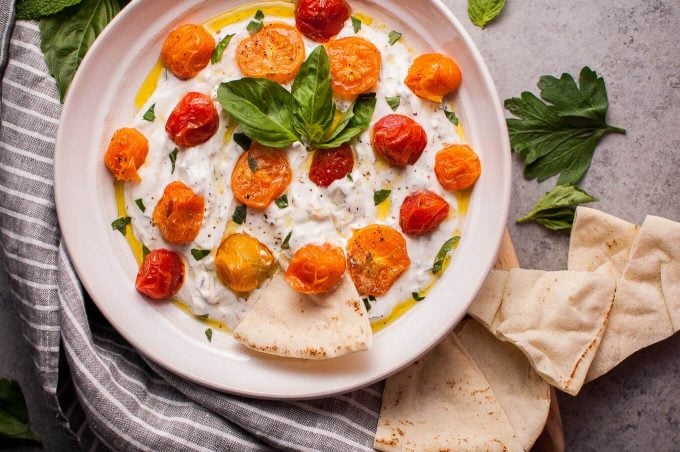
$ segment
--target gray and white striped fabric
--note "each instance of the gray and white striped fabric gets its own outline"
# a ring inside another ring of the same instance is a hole
[[[322,400],[286,403],[252,400],[226,395],[190,383],[145,360],[106,323],[82,289],[60,237],[53,195],[54,144],[61,110],[55,83],[49,75],[39,45],[39,29],[35,22],[18,21],[14,26],[9,43],[9,58],[2,82],[2,113],[0,131],[0,241],[10,280],[11,292],[22,321],[23,333],[30,346],[39,380],[51,406],[82,447],[90,449],[139,450],[371,450],[381,401],[382,383],[353,393]],[[0,25],[11,22],[12,1],[0,0]]]

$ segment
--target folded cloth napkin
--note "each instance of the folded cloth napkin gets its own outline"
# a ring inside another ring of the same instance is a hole
[[[262,450],[275,449],[302,450],[371,450],[382,396],[382,383],[348,394],[315,401],[277,402],[246,399],[217,392],[186,381],[146,360],[109,326],[83,291],[60,236],[53,194],[54,147],[61,107],[55,83],[48,73],[39,45],[39,28],[35,22],[18,21],[12,26],[13,1],[0,0],[0,25],[1,61],[7,64],[2,81],[2,119],[0,129],[0,242],[10,280],[10,290],[23,324],[22,331],[30,347],[40,383],[51,407],[83,448],[125,450]]]

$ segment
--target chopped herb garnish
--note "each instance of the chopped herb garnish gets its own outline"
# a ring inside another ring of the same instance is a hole
[[[171,174],[174,174],[176,162],[176,160],[178,152],[178,148],[174,148],[172,152],[169,154],[169,158],[171,163]]]
[[[242,149],[247,150],[249,149],[252,143],[252,140],[244,133],[235,133],[233,136],[234,141],[239,145]]]
[[[353,182],[353,178],[351,174],[352,173],[348,173],[346,176],[349,181],[352,182]]]
[[[276,205],[281,209],[287,208],[289,205],[288,201],[287,194],[282,195],[282,196],[275,200]]]
[[[370,304],[368,299],[367,298],[363,298],[362,300],[365,306],[367,312],[370,311],[371,307],[371,304]]]
[[[437,254],[432,269],[432,274],[437,274],[442,271],[444,265],[450,251],[457,245],[460,240],[460,236],[454,236],[443,244],[441,248]]]
[[[258,168],[258,163],[256,158],[248,156],[247,161],[249,167],[252,172],[256,172]]]
[[[196,249],[192,249],[191,252],[192,255],[196,261],[200,261],[201,260],[210,254],[211,250]]]
[[[126,217],[121,217],[113,221],[111,224],[113,230],[117,230],[124,236],[126,235],[126,231],[127,225],[131,224],[131,218],[128,216],[124,216]]]
[[[351,17],[351,21],[355,34],[359,32],[361,28],[362,24],[361,20],[353,16]]]
[[[388,199],[391,193],[391,190],[386,189],[382,189],[374,192],[374,203],[376,206]]]
[[[213,332],[211,328],[209,328],[205,330],[205,335],[209,342],[213,341],[212,340],[212,338]]]
[[[376,297],[372,295],[369,295],[368,298],[371,301],[376,301]]]
[[[413,292],[412,295],[413,299],[418,302],[423,300],[426,297],[420,295],[418,292]]]
[[[226,36],[219,42],[215,48],[211,57],[211,63],[214,64],[221,61],[224,51],[234,36],[234,33]]]
[[[388,36],[389,38],[389,44],[392,45],[393,45],[403,36],[402,33],[398,32],[393,30],[393,31],[390,32]]]
[[[145,246],[147,245],[142,245],[142,254],[144,259],[150,252],[150,250]]]
[[[385,99],[387,103],[393,111],[396,111],[399,106],[400,106],[400,97],[398,96],[395,96],[391,97],[386,97]]]
[[[292,235],[292,231],[290,231],[285,238],[281,246],[282,250],[286,250],[290,249],[289,241],[290,241]]]
[[[209,316],[209,314],[205,314],[201,315],[195,315],[195,318],[200,321],[203,321],[208,320]]]
[[[263,20],[265,16],[262,10],[258,9],[255,14],[254,19],[257,20],[261,21]]]
[[[244,223],[246,218],[247,212],[246,206],[244,205],[240,205],[235,208],[234,214],[232,216],[232,220],[239,225]]]
[[[451,111],[449,111],[445,109],[444,112],[449,121],[456,126],[460,125],[459,124],[459,120],[455,112]]]
[[[145,206],[143,200],[143,199],[139,198],[141,199],[136,199],[135,202],[139,209],[143,212],[145,212]]]
[[[155,120],[155,104],[154,104],[149,107],[149,109],[143,114],[143,119],[151,122]]]

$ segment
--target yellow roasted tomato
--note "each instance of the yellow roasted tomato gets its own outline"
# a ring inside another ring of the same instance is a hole
[[[274,273],[277,267],[276,260],[269,249],[255,238],[243,233],[235,233],[224,239],[218,248],[215,258],[215,263],[220,280],[228,287],[237,292],[249,292],[255,289]]]

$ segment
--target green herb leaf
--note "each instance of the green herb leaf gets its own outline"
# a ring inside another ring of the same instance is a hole
[[[391,193],[391,190],[387,189],[383,189],[374,192],[374,203],[376,206],[388,199]]]
[[[390,32],[388,36],[390,45],[393,45],[403,36],[402,33],[393,30],[393,31]]]
[[[298,136],[292,126],[291,104],[292,96],[285,88],[267,79],[243,78],[242,79],[220,84],[217,92],[218,100],[222,106],[241,127],[248,136],[263,145],[276,148],[284,148],[299,140]]]
[[[426,298],[423,296],[419,296],[421,295],[417,292],[413,292],[412,295],[413,299],[418,302],[423,300]]]
[[[558,184],[563,185],[575,184],[583,177],[589,166],[596,148],[603,136],[609,133],[625,133],[625,130],[608,125],[606,121],[608,102],[604,80],[588,67],[584,67],[581,72],[578,87],[572,75],[563,74],[560,79],[550,76],[542,76],[538,84],[543,100],[528,92],[523,92],[520,98],[513,98],[505,101],[505,108],[520,119],[507,119],[511,143],[514,151],[520,155],[525,162],[525,177],[542,181],[559,174]]]
[[[150,106],[148,110],[144,113],[143,118],[145,120],[152,122],[155,120],[155,104],[154,104]]]
[[[352,173],[348,173],[346,176],[349,181],[352,182],[353,182],[353,178],[351,174]]]
[[[567,231],[571,230],[576,206],[597,201],[598,200],[580,188],[570,185],[558,185],[539,199],[533,209],[525,216],[516,221],[519,223],[534,221],[551,230],[562,230]]]
[[[351,16],[351,21],[353,29],[355,33],[355,34],[359,32],[361,28],[362,24],[361,20],[353,16]]]
[[[265,16],[262,10],[258,9],[255,14],[254,19],[257,20],[261,21],[263,20]]]
[[[210,254],[211,252],[210,250],[196,249],[191,249],[191,253],[195,260],[198,261],[202,260],[204,258]]]
[[[444,111],[445,115],[450,122],[456,126],[460,125],[459,124],[459,120],[455,112],[449,111],[445,109]]]
[[[131,224],[131,218],[128,216],[124,216],[126,217],[121,217],[113,221],[111,224],[113,230],[117,230],[124,236],[126,235],[126,231],[127,225]]]
[[[146,245],[142,245],[142,255],[144,259],[150,252],[150,251]]]
[[[135,202],[139,209],[143,212],[145,212],[145,208],[146,209],[144,204],[143,199],[139,198],[141,199],[136,199]]]
[[[368,298],[371,301],[376,301],[376,297],[372,295],[369,295]]]
[[[29,426],[29,420],[27,408],[23,393],[17,381],[2,378],[0,381],[0,443],[4,443],[8,440],[32,441],[39,444],[40,440],[31,430]]]
[[[434,264],[432,270],[432,274],[437,274],[442,271],[443,268],[448,257],[448,253],[457,246],[460,240],[460,236],[455,236],[445,242],[440,249],[435,258]]]
[[[366,309],[366,310],[368,313],[371,309],[371,305],[368,299],[367,298],[363,298],[362,300]]]
[[[233,136],[234,141],[244,150],[248,150],[252,144],[252,140],[244,133],[235,133]]]
[[[174,174],[175,170],[177,154],[178,154],[178,149],[176,146],[171,153],[168,156],[170,160],[171,164],[171,174]]]
[[[200,321],[204,321],[209,319],[209,314],[204,314],[202,315],[195,315],[195,318]]]
[[[79,65],[91,45],[104,28],[113,18],[120,9],[120,3],[116,0],[83,0],[76,6],[65,9],[57,14],[41,20],[39,24],[41,37],[41,47],[49,72],[55,78],[62,102],[63,102],[68,88]],[[46,5],[53,2],[40,2]]]
[[[208,341],[210,342],[212,341],[213,331],[211,328],[209,328],[205,330],[205,335]]]
[[[400,100],[401,100],[399,96],[395,96],[391,97],[386,97],[385,99],[390,108],[394,111],[396,111],[400,105]]]
[[[227,47],[234,36],[234,34],[229,34],[222,39],[217,45],[214,50],[211,56],[211,63],[214,64],[219,62],[222,58],[224,52]]]
[[[305,136],[310,143],[317,143],[321,141],[326,131],[332,122],[335,111],[332,95],[329,59],[324,46],[319,45],[315,48],[301,67],[292,85],[293,109],[293,127],[300,136]]]
[[[263,23],[257,20],[253,20],[248,23],[248,24],[246,28],[249,34],[252,35],[260,31],[263,27]]]
[[[350,141],[367,129],[373,116],[376,104],[376,97],[375,93],[361,94],[355,102],[343,115],[340,122],[332,134],[323,144],[319,144],[317,148],[324,149],[332,149]]]
[[[234,212],[232,216],[232,220],[237,224],[239,224],[239,225],[244,223],[247,215],[247,209],[245,205],[240,205],[236,207]]]
[[[500,15],[506,4],[506,0],[469,0],[468,5],[468,14],[472,22],[480,28],[484,28],[487,24]]]
[[[283,250],[287,250],[290,249],[289,241],[290,241],[292,235],[292,231],[290,231],[285,238],[281,246],[282,251]]]
[[[276,205],[281,209],[287,208],[289,206],[287,194],[282,195],[282,196],[275,200]]]
[[[49,1],[41,0],[19,0],[16,5],[16,19],[21,20],[33,20],[52,15],[57,13],[70,6],[76,5],[82,1],[80,0],[53,0]]]
[[[257,159],[251,156],[248,156],[247,161],[248,165],[250,169],[253,173],[257,171],[258,167],[258,164]]]

